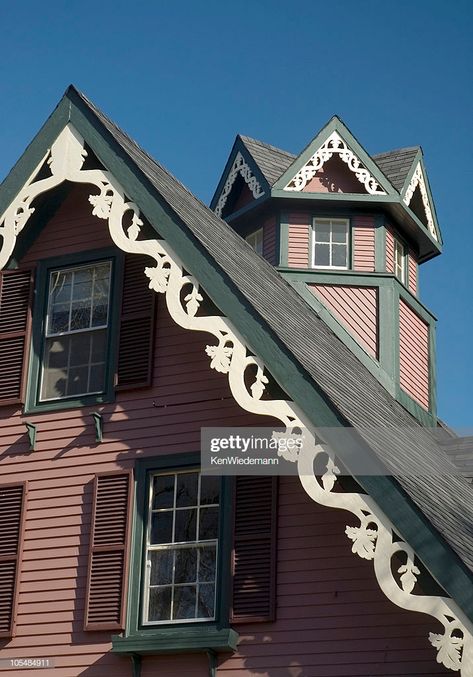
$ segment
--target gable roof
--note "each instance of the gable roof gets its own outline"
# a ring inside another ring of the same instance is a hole
[[[293,154],[260,141],[243,135],[238,135],[252,156],[262,172],[271,187],[275,183],[286,169],[290,166],[297,156]]]
[[[156,230],[179,254],[185,268],[191,272],[221,310],[235,325],[248,343],[316,427],[354,425],[368,444],[395,477],[382,476],[358,477],[358,481],[380,506],[402,536],[410,544],[433,575],[472,620],[473,614],[473,511],[470,485],[458,475],[435,440],[428,441],[424,429],[387,391],[273,267],[265,261],[227,224],[219,218],[80,93],[70,87],[61,102],[0,187],[0,213],[4,212],[12,199],[31,174],[31,165],[36,166],[64,126],[71,121],[99,159],[124,187],[128,197],[138,204]],[[405,453],[414,464],[416,459],[432,468],[432,475],[404,476]],[[378,435],[370,435],[369,428],[394,425],[400,432],[399,445],[389,437],[381,442]],[[402,429],[410,429],[409,443],[402,444]]]
[[[373,155],[372,158],[387,177],[400,194],[408,174],[417,155],[420,150],[420,146],[413,146],[390,151]]]

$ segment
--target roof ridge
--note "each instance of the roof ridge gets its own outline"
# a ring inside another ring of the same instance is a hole
[[[415,150],[416,152],[421,149],[421,145],[414,145],[416,146],[403,147],[382,152],[371,155],[371,158],[377,158],[393,154],[394,153],[398,153],[410,151],[414,151]]]

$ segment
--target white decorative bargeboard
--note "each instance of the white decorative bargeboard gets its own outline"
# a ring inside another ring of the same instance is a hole
[[[264,191],[260,184],[255,177],[240,151],[238,151],[235,157],[235,159],[230,170],[214,211],[219,216],[221,216],[231,190],[238,175],[241,175],[245,181],[253,196],[256,199],[264,195]]]

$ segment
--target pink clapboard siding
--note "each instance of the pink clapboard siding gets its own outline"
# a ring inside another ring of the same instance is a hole
[[[418,272],[417,261],[414,253],[411,249],[408,252],[408,286],[410,291],[416,296],[418,292],[418,278],[417,280]]]
[[[392,273],[394,272],[394,236],[392,230],[388,227],[386,230],[386,271]]]
[[[310,256],[309,252],[310,246],[310,237],[311,219],[309,213],[295,213],[288,216],[288,266],[295,268],[306,268],[310,267]]]
[[[375,224],[373,216],[363,216],[359,215],[352,218],[353,238],[353,267],[355,271],[375,272]]]
[[[131,659],[111,654],[111,632],[83,632],[83,624],[92,503],[92,484],[95,473],[133,468],[136,459],[198,450],[201,426],[275,426],[274,420],[252,415],[240,409],[232,398],[226,376],[210,369],[205,347],[209,342],[209,335],[184,330],[174,324],[160,295],[158,303],[153,387],[117,393],[117,401],[100,406],[104,422],[104,441],[97,445],[92,415],[96,406],[24,415],[16,405],[0,408],[0,485],[26,477],[29,481],[16,636],[0,642],[1,658],[51,657],[56,668],[41,670],[41,677],[130,677]],[[277,619],[274,623],[238,625],[241,638],[238,653],[220,656],[217,677],[367,677],[452,674],[434,661],[437,655],[426,640],[429,632],[443,632],[431,617],[403,611],[387,600],[375,579],[372,563],[356,557],[345,534],[348,513],[319,506],[306,495],[297,478],[281,477],[278,508],[277,596]],[[85,190],[80,201],[79,191],[61,207],[23,259],[33,263],[43,256],[64,254],[110,245],[106,223],[91,216]],[[204,654],[143,657],[142,677],[159,674],[168,677],[208,677],[208,662]],[[37,450],[29,454],[24,421],[37,424]],[[16,677],[31,677],[31,670],[15,670]]]
[[[374,358],[378,358],[378,312],[377,289],[370,287],[352,287],[333,285],[308,285],[311,292],[329,308],[339,321],[367,352]]]
[[[404,300],[400,299],[399,309],[400,327],[399,359],[400,363],[400,386],[404,391],[425,408],[429,409],[429,327],[410,307]]]
[[[273,215],[265,221],[263,225],[263,257],[273,265],[277,265],[276,256],[276,236],[277,232],[276,225],[276,219]]]

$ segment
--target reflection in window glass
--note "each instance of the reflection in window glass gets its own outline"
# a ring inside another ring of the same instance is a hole
[[[103,392],[105,385],[105,370],[109,316],[109,305],[111,270],[111,262],[101,262],[96,264],[69,269],[50,271],[45,339],[43,355],[40,400],[45,401]]]
[[[213,477],[202,477],[198,471],[153,475],[150,482],[150,509],[147,532],[144,623],[153,623],[205,620],[212,620],[215,616],[216,567],[217,560],[220,480]]]

